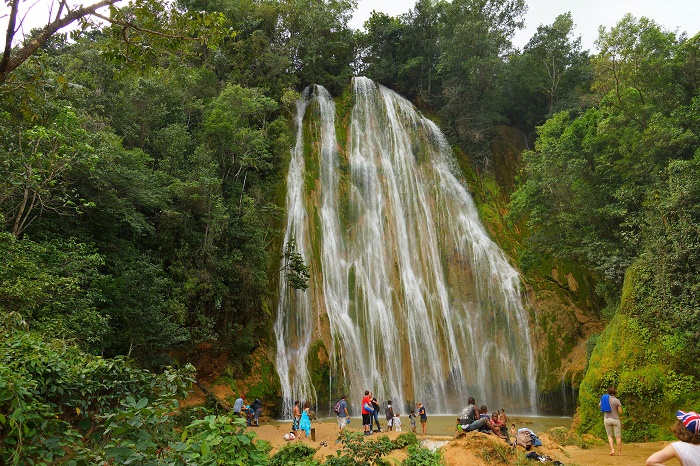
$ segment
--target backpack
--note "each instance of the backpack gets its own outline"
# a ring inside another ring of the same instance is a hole
[[[462,414],[460,419],[460,423],[464,425],[468,424],[476,420],[477,416],[475,416],[476,412],[476,407],[473,405],[469,405],[462,410]]]
[[[532,439],[528,432],[518,432],[516,436],[516,442],[515,440],[516,445],[519,445],[528,450],[532,447]]]
[[[601,412],[612,412],[612,409],[610,403],[610,396],[609,394],[605,394],[601,396],[600,404],[600,408]]]
[[[337,415],[341,413],[340,409],[340,405],[341,401],[340,399],[335,405],[334,407],[334,411]]]

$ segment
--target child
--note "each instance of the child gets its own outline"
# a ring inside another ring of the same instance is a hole
[[[416,419],[415,410],[411,410],[409,416],[409,418],[413,434],[414,433],[416,433]]]
[[[495,428],[500,431],[503,436],[504,434],[507,438],[509,433],[508,430],[507,425],[503,423],[500,421],[500,417],[498,412],[495,412],[492,414],[491,421]]]
[[[508,421],[508,417],[507,416],[504,408],[501,408],[500,412],[498,412],[498,418],[501,424],[505,426],[507,426]]]
[[[394,431],[400,432],[402,431],[401,427],[401,423],[400,414],[398,413],[397,412],[393,419],[393,427]]]

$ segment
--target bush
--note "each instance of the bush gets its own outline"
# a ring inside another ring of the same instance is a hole
[[[439,450],[433,451],[426,449],[414,444],[408,447],[408,457],[403,463],[404,466],[440,466],[444,464],[441,451]]]
[[[343,445],[343,450],[338,450],[336,456],[328,456],[324,465],[329,466],[367,466],[384,464],[384,461],[380,458],[393,449],[394,444],[387,436],[383,436],[374,441],[365,441],[366,437],[360,432],[353,432],[343,431],[340,437],[341,442]]]
[[[581,435],[574,431],[563,427],[557,427],[547,430],[547,432],[552,441],[560,445],[565,446],[573,445],[583,449],[591,448],[590,446]]]
[[[419,441],[415,433],[410,432],[408,433],[402,433],[393,441],[394,445],[394,449],[402,449],[408,447],[406,446],[418,445]]]
[[[321,463],[312,459],[317,450],[305,444],[297,442],[293,442],[286,445],[275,454],[272,457],[269,464],[271,466],[315,466]]]

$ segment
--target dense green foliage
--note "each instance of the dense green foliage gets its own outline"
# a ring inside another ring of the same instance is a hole
[[[530,252],[579,263],[599,276],[598,292],[607,302],[606,317],[613,319],[605,332],[596,339],[586,375],[580,389],[581,430],[602,433],[596,399],[609,386],[615,386],[628,409],[623,431],[629,441],[664,437],[675,410],[696,406],[699,394],[696,382],[700,376],[696,363],[700,341],[698,234],[700,223],[698,212],[698,144],[700,137],[697,109],[700,88],[698,78],[698,37],[690,39],[666,31],[652,21],[625,16],[611,31],[602,31],[598,43],[602,52],[591,60],[595,69],[592,91],[597,105],[574,112],[559,112],[539,128],[535,150],[524,154],[528,177],[511,198],[512,215],[528,220]]]
[[[181,423],[182,433],[175,437],[172,402],[192,373],[168,368],[201,342],[211,342],[239,360],[234,377],[244,378],[255,366],[260,375],[249,394],[271,399],[279,390],[272,364],[259,350],[272,328],[276,281],[283,272],[297,290],[308,288],[309,269],[292,244],[282,244],[284,186],[291,142],[289,123],[295,100],[307,85],[318,83],[340,96],[354,73],[364,74],[402,93],[436,117],[452,142],[469,160],[483,196],[493,196],[495,209],[481,204],[481,214],[503,228],[494,234],[527,274],[538,274],[553,260],[575,272],[593,307],[604,301],[608,329],[590,341],[591,361],[581,391],[581,430],[597,430],[592,404],[603,387],[616,384],[631,413],[625,429],[637,438],[661,437],[670,412],[698,401],[700,333],[700,36],[690,38],[667,31],[647,18],[626,17],[598,38],[599,53],[591,57],[572,34],[575,18],[566,12],[540,28],[521,52],[509,42],[522,23],[525,0],[418,0],[412,10],[398,18],[375,12],[360,32],[347,27],[355,0],[181,0],[175,4],[147,1],[109,10],[113,23],[93,29],[87,22],[70,36],[54,34],[18,68],[0,70],[0,319],[3,333],[0,366],[0,439],[5,463],[65,457],[90,463],[160,458],[167,464],[206,463],[216,456],[267,462],[267,447],[254,441],[238,424],[215,414]],[[343,449],[328,464],[375,463],[393,446],[381,439],[370,447],[362,438],[345,437]],[[502,125],[510,125],[532,149],[507,177],[492,147],[504,138]],[[539,323],[551,339],[547,362],[556,357],[555,346],[572,349],[577,335],[555,339],[554,311],[541,312]],[[427,464],[440,459],[413,448],[413,464]],[[499,190],[515,190],[506,207]]]

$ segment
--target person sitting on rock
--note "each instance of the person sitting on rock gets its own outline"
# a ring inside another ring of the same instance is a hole
[[[501,434],[500,429],[498,429],[492,424],[488,414],[487,406],[483,405],[478,411],[476,408],[474,397],[468,397],[468,405],[463,412],[463,417],[460,422],[462,430],[465,432],[469,432],[486,428],[487,430],[492,432],[502,439],[507,439],[507,436]],[[481,417],[482,413],[487,415],[485,417]]]

